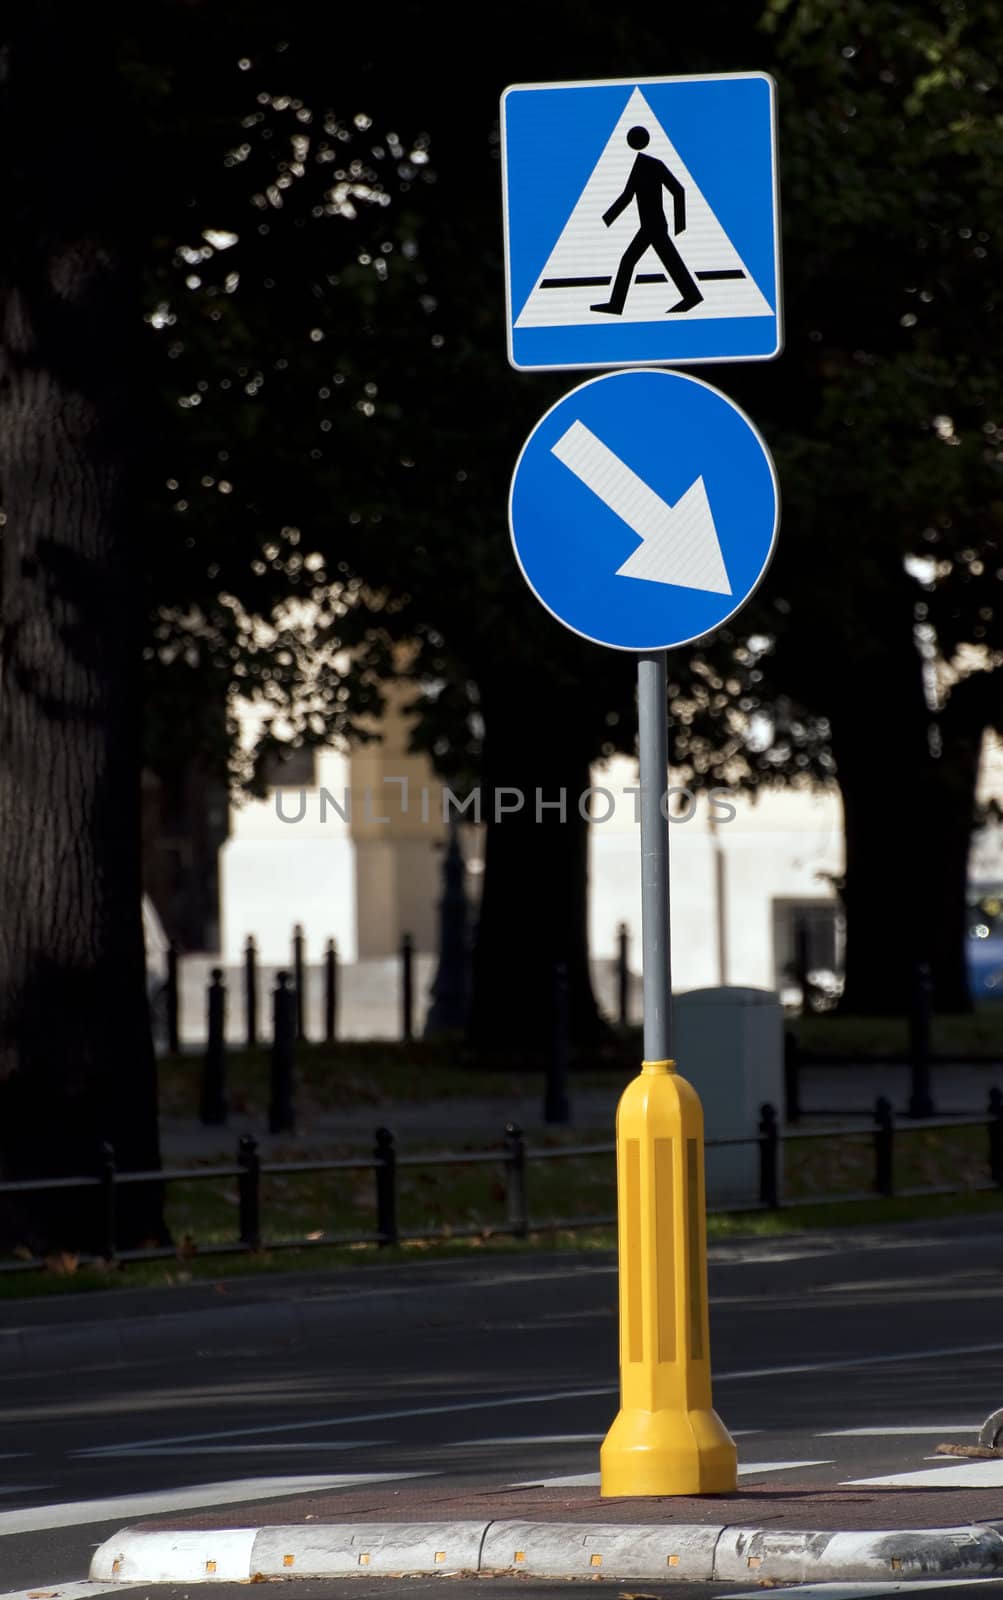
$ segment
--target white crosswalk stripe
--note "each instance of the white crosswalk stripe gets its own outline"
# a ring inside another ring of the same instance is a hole
[[[998,1579],[990,1577],[981,1579],[975,1578],[916,1580],[892,1582],[874,1582],[842,1583],[834,1581],[784,1586],[782,1592],[785,1599],[796,1600],[869,1600],[873,1597],[898,1594],[905,1591],[910,1594],[931,1589],[939,1590],[948,1587],[968,1586],[975,1587],[983,1583],[998,1583]],[[727,1590],[715,1600],[762,1600],[762,1588],[749,1591]]]
[[[992,1488],[1003,1487],[1003,1458],[994,1460],[980,1460],[950,1465],[937,1466],[881,1476],[850,1479],[843,1486],[857,1486],[909,1488]]]
[[[76,1582],[60,1582],[48,1584],[36,1584],[25,1590],[9,1591],[0,1595],[0,1600],[98,1600],[101,1596],[126,1593],[139,1586],[131,1583],[115,1583],[110,1586],[104,1583],[84,1580]]]
[[[846,1428],[816,1432],[813,1436],[818,1438],[861,1437],[887,1437],[962,1434],[978,1434],[981,1423],[960,1425],[937,1423],[929,1424],[892,1424]]]
[[[267,1499],[431,1476],[436,1474],[420,1472],[383,1473],[306,1476],[289,1475],[270,1478],[247,1478],[200,1484],[170,1490],[21,1508],[0,1513],[0,1536],[105,1521],[115,1521],[165,1512]]]

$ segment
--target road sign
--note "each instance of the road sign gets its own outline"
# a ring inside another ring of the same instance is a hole
[[[502,97],[503,177],[509,360],[523,370],[684,364],[773,358],[782,348],[774,84],[765,73],[511,86]]]
[[[580,636],[614,648],[648,652],[694,642],[734,615],[754,592],[771,559],[778,527],[779,497],[773,461],[759,432],[735,403],[699,378],[661,370],[605,374],[581,384],[546,413],[529,437],[516,464],[510,495],[510,522],[517,559],[530,588],[554,617]]]

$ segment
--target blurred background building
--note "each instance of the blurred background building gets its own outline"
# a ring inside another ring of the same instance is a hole
[[[265,986],[276,969],[289,965],[293,926],[303,926],[307,962],[317,970],[312,1005],[319,1007],[319,968],[328,940],[335,939],[341,968],[341,1031],[347,1036],[394,1034],[397,1021],[397,974],[402,938],[410,934],[415,949],[419,1026],[434,971],[444,846],[443,789],[425,756],[408,753],[408,718],[391,703],[375,742],[352,752],[294,751],[264,798],[228,804],[221,782],[193,768],[172,787],[147,783],[147,894],[183,954],[191,1028],[201,1031],[205,975],[217,962],[229,970],[234,994],[249,934],[254,937]],[[799,970],[807,971],[818,1005],[836,999],[840,988],[843,930],[837,886],[843,867],[842,821],[838,790],[780,789],[753,795],[720,791],[717,802],[680,792],[671,806],[673,970],[678,991],[725,983],[778,990],[790,1004],[800,1001]],[[624,927],[633,970],[640,960],[640,906],[633,760],[621,756],[592,771],[594,821],[590,831],[590,946],[599,1001],[613,1012],[618,941]],[[977,998],[1003,997],[1003,826],[990,822],[975,835],[970,877],[970,970]],[[471,924],[475,926],[482,870],[483,826],[461,826]],[[1003,746],[992,740],[984,752],[980,799],[983,804],[1003,795]]]

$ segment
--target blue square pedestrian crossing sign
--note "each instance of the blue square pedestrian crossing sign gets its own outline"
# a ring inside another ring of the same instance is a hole
[[[519,370],[550,370],[772,359],[782,348],[774,83],[765,73],[511,86],[502,95],[502,152],[509,360]]]

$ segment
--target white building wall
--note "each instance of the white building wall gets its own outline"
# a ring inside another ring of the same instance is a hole
[[[264,966],[289,964],[293,923],[304,924],[309,961],[319,962],[328,937],[336,939],[343,963],[394,964],[403,931],[413,934],[418,951],[433,958],[443,836],[441,793],[424,757],[410,755],[399,718],[387,726],[388,738],[350,756],[331,751],[316,753],[316,787],[306,791],[305,815],[297,821],[302,795],[296,787],[281,791],[281,815],[275,794],[232,808],[231,833],[220,860],[222,959],[227,967],[239,964],[247,936],[253,932]],[[783,902],[834,904],[831,878],[843,870],[842,816],[838,793],[774,789],[755,797],[728,793],[736,815],[712,826],[710,805],[701,797],[691,818],[671,823],[673,980],[678,991],[725,983],[771,989],[777,984],[776,906]],[[593,822],[590,839],[590,940],[593,959],[608,974],[621,922],[629,929],[631,967],[638,971],[641,951],[639,833],[635,810],[636,762],[622,756],[593,769],[592,782],[613,794],[612,816]],[[1003,885],[1003,826],[986,828],[973,844],[972,883]],[[979,798],[1003,800],[1003,745],[989,737],[984,752]],[[351,792],[351,821],[338,815],[334,802],[343,805]],[[409,777],[408,804],[403,805],[399,776]],[[468,858],[480,855],[480,842],[468,838]],[[594,808],[601,817],[610,803],[597,795]],[[469,884],[472,901],[478,886],[472,873]],[[321,790],[331,797],[322,815]]]
[[[774,901],[785,900],[834,902],[830,878],[841,873],[843,861],[841,808],[836,790],[819,793],[766,790],[757,798],[728,792],[736,816],[727,820],[722,806],[714,806],[700,797],[691,816],[670,826],[671,894],[671,929],[674,987],[679,991],[723,983],[771,989],[775,986]],[[618,757],[593,773],[593,781],[614,792],[618,803],[611,820],[593,824],[590,842],[590,941],[595,960],[614,957],[618,923],[626,923],[631,937],[631,967],[639,965],[641,943],[639,833],[632,796],[623,792],[637,783],[636,762]],[[682,796],[678,803],[689,811],[689,802]]]
[[[287,789],[270,792],[266,799],[247,801],[231,810],[231,834],[220,855],[221,944],[224,966],[239,962],[249,934],[253,934],[264,965],[289,963],[293,924],[302,923],[311,960],[319,960],[328,939],[335,938],[342,961],[355,962],[358,957],[356,875],[356,852],[349,827],[332,804],[320,805],[322,789],[342,808],[350,779],[350,760],[339,752],[318,752],[316,764],[317,788],[311,790]]]

